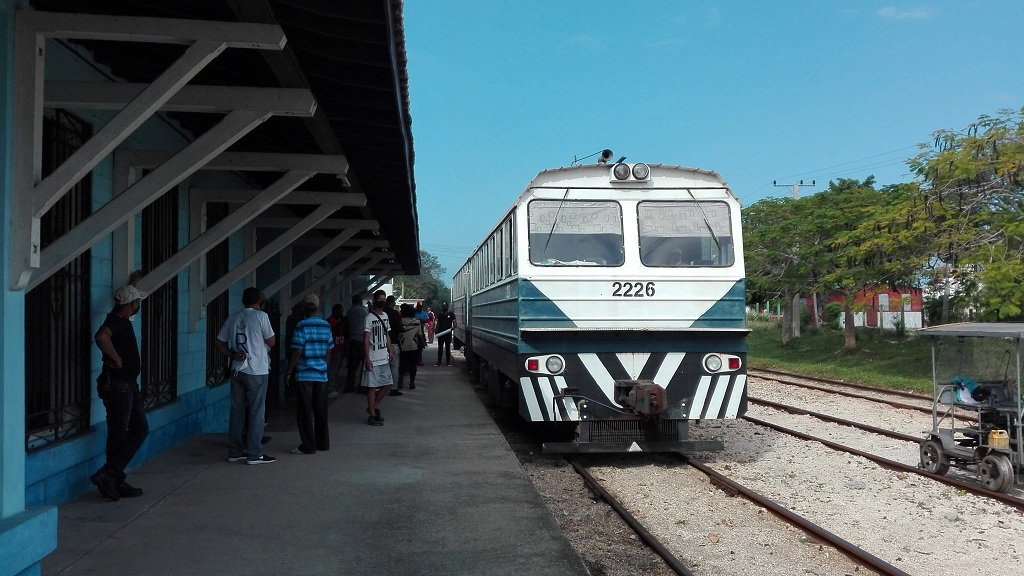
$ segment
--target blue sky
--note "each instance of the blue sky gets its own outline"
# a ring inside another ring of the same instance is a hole
[[[801,188],[801,196],[825,189],[830,179],[875,177],[879,185],[913,180],[905,163],[937,129],[962,129],[982,115],[1024,106],[1024,2],[1005,0],[909,3],[861,0],[699,2],[695,1],[407,0],[404,9],[421,248],[439,257],[447,283],[538,171],[570,165],[574,159],[608,148],[628,161],[679,165],[718,171],[746,206],[764,198],[791,195],[793,190],[771,185],[816,180],[818,186]]]

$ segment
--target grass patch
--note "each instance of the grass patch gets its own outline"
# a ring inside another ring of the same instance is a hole
[[[752,368],[768,368],[886,388],[916,391],[930,394],[932,390],[931,343],[929,339],[919,338],[912,334],[900,339],[892,332],[884,332],[877,329],[857,329],[858,349],[851,351],[844,350],[844,333],[827,329],[804,329],[800,338],[794,339],[786,346],[781,345],[781,327],[776,323],[749,321],[747,326],[753,330],[748,338],[748,362]]]

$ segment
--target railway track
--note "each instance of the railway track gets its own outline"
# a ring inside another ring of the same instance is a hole
[[[634,536],[631,545],[628,537],[623,539],[613,530],[602,535],[591,534],[576,548],[582,556],[598,551],[599,564],[586,563],[599,573],[635,573],[680,574],[703,573],[709,567],[714,566],[711,573],[737,573],[741,572],[721,571],[723,566],[728,566],[727,541],[738,554],[741,548],[747,551],[747,566],[752,566],[758,561],[753,558],[762,558],[771,563],[770,556],[750,556],[750,552],[761,549],[770,542],[793,539],[780,535],[762,536],[765,532],[752,536],[744,530],[759,523],[744,515],[743,509],[751,510],[749,503],[730,505],[728,496],[741,495],[760,508],[754,515],[763,513],[765,518],[773,515],[788,522],[807,536],[800,536],[801,544],[796,544],[801,550],[807,544],[823,544],[831,547],[817,553],[827,558],[830,552],[835,561],[852,562],[862,566],[862,571],[875,572],[882,574],[906,574],[890,562],[909,568],[915,574],[920,566],[910,559],[918,554],[931,554],[927,544],[922,550],[911,544],[895,550],[880,543],[880,538],[870,538],[857,531],[847,532],[848,523],[840,521],[841,516],[834,513],[820,513],[817,502],[824,502],[815,497],[805,498],[786,490],[777,491],[753,478],[780,478],[783,485],[795,483],[793,473],[784,471],[793,469],[791,464],[785,466],[777,477],[771,470],[762,470],[758,476],[747,476],[750,472],[749,464],[745,467],[743,463],[750,462],[748,453],[741,450],[735,456],[723,461],[724,469],[714,470],[705,463],[683,455],[678,456],[691,465],[691,472],[686,472],[681,468],[673,470],[672,458],[666,456],[654,459],[642,468],[632,469],[634,459],[620,462],[609,457],[603,459],[587,457],[582,463],[576,462],[571,468],[562,461],[561,468],[568,477],[574,477],[590,467],[589,480],[584,476],[584,483],[591,489],[590,499],[601,499],[609,505],[593,507],[591,503],[587,503],[593,511],[604,510],[604,512],[586,512],[579,508],[575,509],[563,501],[555,501],[552,505],[552,513],[559,517],[579,516],[582,522],[592,523],[601,518],[600,522],[608,522],[604,518],[622,518],[620,531],[628,526]],[[955,487],[958,492],[971,492],[1013,506],[1017,510],[1022,510],[1023,500],[988,491],[968,483],[958,483],[949,477],[938,477],[912,466],[901,468],[899,463],[872,455],[865,455],[866,459],[874,461],[880,469],[898,470],[938,480],[944,484]],[[883,434],[900,442],[918,443],[920,438],[816,412],[793,406],[787,406],[779,402],[762,401],[751,397],[751,406],[761,404],[774,410],[783,410],[797,414],[804,414],[825,421],[854,427],[872,434]],[[713,529],[718,523],[715,516],[709,519],[699,514],[693,515],[689,512],[677,513],[669,512],[677,505],[667,503],[672,500],[689,502],[691,498],[702,498],[696,494],[684,495],[690,486],[703,486],[704,494],[714,486],[720,490],[721,496],[703,499],[713,503],[711,508],[724,511],[711,514],[723,514],[721,523],[730,527],[728,532]],[[552,461],[548,457],[541,455],[538,447],[540,443],[524,438],[519,442],[522,447],[524,466],[536,471],[536,465],[558,468],[559,457]],[[815,522],[822,522],[838,533],[844,535],[876,552],[881,552],[883,560],[850,543],[855,550],[847,550],[843,539],[825,529],[823,534],[811,527],[816,526]],[[627,564],[616,564],[614,569],[609,557],[632,553],[634,566],[639,566],[641,562],[649,562],[644,569],[622,570]],[[795,569],[798,550],[790,547],[775,548],[773,543],[770,548],[776,554],[775,559],[786,558],[795,564],[780,564]],[[750,430],[752,426],[773,428],[779,433],[789,433],[779,429],[785,427],[754,418],[747,418],[748,423],[742,427]],[[675,550],[690,550],[696,560],[691,562],[689,558],[677,559],[667,548],[666,543],[670,543]],[[803,440],[817,442],[827,447],[847,453],[854,453],[837,446],[829,446],[830,441],[807,434]],[[726,474],[745,483],[736,474],[743,470],[742,479],[750,478],[753,482],[754,489],[745,488],[733,480],[722,475]],[[582,529],[570,519],[570,524],[563,525],[569,535],[576,533]],[[735,529],[731,523],[726,524],[726,516],[738,514],[742,521],[737,520]],[[640,552],[626,550],[631,547],[646,550],[649,560],[639,560]],[[785,517],[787,512],[808,522],[807,526]],[[959,520],[955,512],[951,516],[947,509],[939,519]],[[843,494],[841,483],[837,489],[819,494]],[[878,486],[891,493],[892,489],[884,482],[879,482]],[[696,484],[691,483],[700,474],[707,474],[707,479],[703,478]],[[710,557],[706,554],[711,548],[722,551]],[[873,413],[892,413],[876,406]],[[619,494],[628,504],[619,503],[614,494]],[[723,537],[720,545],[717,539],[709,541],[710,536]],[[935,574],[943,572],[926,569],[923,573]],[[854,492],[849,495],[856,499],[863,493]],[[1000,520],[999,528],[1005,528],[1009,525]],[[678,518],[691,518],[689,525]],[[538,489],[544,493],[546,488],[539,484]],[[782,550],[788,556],[776,556]],[[666,500],[666,505],[657,505],[661,500]],[[924,500],[926,506],[933,506],[930,501]],[[821,386],[828,394],[833,390]],[[599,480],[592,477],[597,475],[603,476]],[[870,464],[866,467],[862,464],[857,467],[866,469]],[[812,488],[808,495],[816,494]],[[852,573],[857,570],[848,570],[844,573]],[[642,474],[637,474],[641,469],[646,471]],[[601,485],[607,479],[607,487]],[[624,515],[616,507],[626,511]],[[601,558],[601,549],[606,551]],[[784,506],[775,502],[786,502]],[[812,478],[811,483],[820,481]],[[813,523],[806,518],[814,518]],[[790,511],[786,506],[794,507]],[[708,546],[703,549],[696,546]],[[782,574],[786,568],[781,572],[771,572]],[[782,499],[773,502],[777,497]],[[518,442],[510,441],[512,445]],[[724,559],[721,552],[726,554]],[[770,524],[778,522],[773,520]],[[913,563],[902,564],[909,561]],[[705,472],[705,467],[710,473]],[[666,551],[667,555],[660,552]]]
[[[567,458],[567,460],[590,488],[602,498],[634,531],[641,540],[664,560],[667,566],[677,574],[684,576],[693,576],[693,574],[683,562],[669,551],[667,547],[650,532],[639,520],[592,475],[586,469],[576,458]]]
[[[886,576],[907,576],[906,572],[881,559],[787,508],[711,468],[690,456],[681,453],[677,455],[683,462],[708,476],[714,485],[731,495],[740,494],[757,505],[763,507],[788,523],[804,531],[824,544],[834,547],[851,559],[864,565]],[[587,485],[611,506],[648,546],[658,554],[675,573],[686,576],[692,575],[685,562],[674,555],[612,494],[601,485],[600,481],[587,471],[577,458],[566,458]]]
[[[817,442],[835,450],[868,459],[886,468],[923,476],[968,492],[994,499],[1024,511],[1024,499],[989,490],[975,484],[959,480],[948,476],[931,473],[919,468],[896,461],[819,437],[756,418],[743,415],[743,419],[757,425],[773,429],[779,432],[805,440]],[[919,443],[920,439],[848,421],[836,422],[870,432],[883,433],[887,436]],[[805,413],[817,417],[819,416],[795,407],[789,407],[796,413]],[[842,419],[821,415],[828,421],[836,421]]]
[[[758,369],[748,371],[748,376],[758,377],[775,381],[787,385],[834,394],[846,397],[884,404],[892,407],[914,411],[931,415],[933,411],[931,398],[924,395],[895,390],[889,390],[832,380],[803,376],[785,372]],[[886,395],[912,399],[929,405],[927,406],[896,401],[869,395],[837,389],[842,387],[869,392],[880,395]],[[807,380],[826,383],[830,386],[822,386],[806,383]],[[962,416],[964,421],[976,421],[976,417]],[[792,378],[783,378],[779,375],[787,376]],[[798,378],[804,381],[791,379]]]
[[[812,377],[795,373],[770,369],[759,368],[747,370],[750,375],[778,380],[779,376],[822,382],[836,386],[865,391],[885,393],[890,395],[931,402],[931,398],[923,394],[899,390],[892,390],[846,382],[841,380],[831,379],[819,377]]]

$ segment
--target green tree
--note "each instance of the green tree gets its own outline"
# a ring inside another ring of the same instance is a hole
[[[821,245],[819,289],[841,294],[843,298],[843,309],[846,315],[844,329],[844,346],[847,350],[856,348],[854,313],[860,311],[855,304],[856,295],[886,282],[884,266],[894,256],[886,253],[882,244],[877,241],[881,235],[878,217],[886,215],[885,208],[888,204],[886,193],[874,189],[874,176],[870,176],[863,181],[843,178],[830,182],[828,189],[809,198],[816,206],[812,216],[829,230],[827,239]]]
[[[917,186],[913,184],[890,185],[876,191],[873,186],[873,178],[861,182],[840,180],[836,188],[847,187],[840,200],[849,206],[844,216],[853,223],[837,234],[832,244],[834,252],[842,258],[842,264],[827,277],[827,281],[848,288],[840,290],[851,306],[857,291],[904,289],[919,285],[922,272],[929,261],[933,243],[927,234],[928,224],[922,217]],[[845,346],[849,349],[856,347],[856,337],[851,318],[847,318]]]
[[[911,217],[915,186],[898,186],[875,190],[873,176],[864,180],[840,179],[830,183],[826,191],[797,200],[771,199],[758,202],[744,211],[745,253],[751,300],[756,302],[778,297],[797,304],[789,305],[783,319],[783,344],[788,343],[791,335],[799,336],[789,325],[798,318],[800,301],[791,297],[800,294],[841,293],[844,299],[846,348],[856,348],[853,314],[856,295],[869,287],[877,285],[908,285],[919,275],[921,257],[911,258],[911,253],[919,254],[927,252],[906,225],[917,221]]]
[[[994,117],[984,115],[962,131],[942,130],[935,133],[933,144],[927,147],[909,163],[923,183],[923,199],[928,205],[936,240],[935,259],[947,268],[953,281],[960,285],[976,284],[975,302],[985,319],[1020,319],[1024,308],[1024,136],[1024,108],[1017,110],[1002,110]]]
[[[441,266],[435,256],[425,251],[419,251],[420,259],[420,275],[395,276],[394,281],[395,295],[402,298],[423,300],[424,306],[438,308],[441,304],[450,302],[451,297],[450,290],[444,282],[445,268]]]
[[[744,247],[748,293],[748,300],[754,304],[767,303],[780,299],[788,302],[782,320],[782,343],[787,344],[792,337],[791,324],[791,294],[799,289],[802,280],[797,269],[799,258],[795,245],[791,242],[793,236],[788,229],[794,222],[794,202],[787,199],[774,199],[770,198],[758,202],[742,211],[742,223],[745,232]]]

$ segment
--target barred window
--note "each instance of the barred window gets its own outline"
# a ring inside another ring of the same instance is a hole
[[[229,359],[218,351],[215,343],[217,334],[229,315],[228,306],[228,292],[224,291],[210,302],[206,308],[206,384],[211,387],[226,383],[228,376]],[[206,255],[206,283],[208,287],[229,272],[229,245],[227,239],[210,250]],[[228,203],[212,202],[206,204],[207,228],[211,227],[225,218],[228,213]]]
[[[143,400],[147,410],[156,408],[173,402],[177,397],[178,283],[176,276],[148,295],[142,306],[142,365],[141,384]],[[178,243],[178,188],[174,187],[142,211],[142,270],[151,270],[162,263],[175,253]]]
[[[25,295],[25,369],[26,451],[37,450],[88,431],[91,393],[90,360],[92,341],[90,299],[90,251],[86,251]],[[51,173],[91,136],[90,125],[63,110],[45,109],[43,118],[42,173],[44,177]],[[44,248],[85,219],[91,212],[91,178],[87,176],[67,192],[41,219],[41,244]]]

